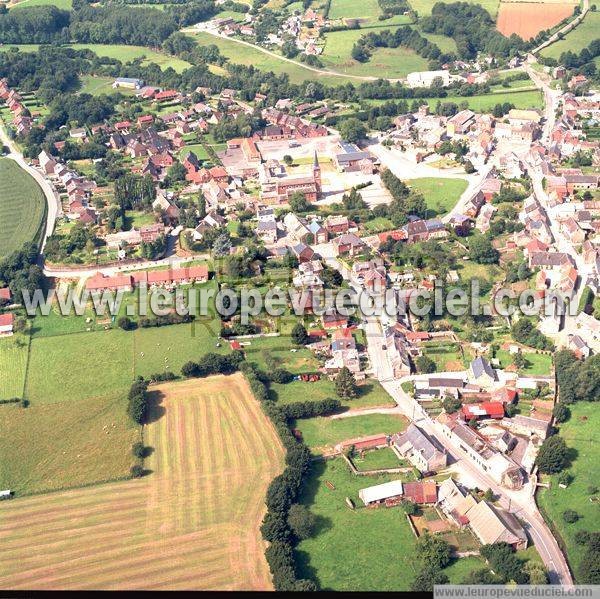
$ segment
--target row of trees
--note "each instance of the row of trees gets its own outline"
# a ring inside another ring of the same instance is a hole
[[[36,263],[38,255],[38,246],[33,242],[26,242],[21,249],[12,253],[0,261],[0,287],[8,286],[11,292],[14,301],[18,303],[22,302],[22,294],[24,290],[28,290],[31,296],[38,289],[44,289],[46,281],[41,268]]]

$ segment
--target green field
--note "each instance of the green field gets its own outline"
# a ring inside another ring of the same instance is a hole
[[[11,404],[0,406],[0,456],[0,488],[13,490],[18,494],[38,492],[76,486],[128,476],[133,461],[131,455],[131,444],[139,439],[139,429],[131,425],[126,416],[126,398],[123,394],[85,400],[48,404],[33,404],[26,408]],[[65,373],[62,380],[68,378],[69,374]],[[55,361],[59,360],[59,354],[55,354]]]
[[[11,337],[0,339],[0,400],[23,396],[23,392],[27,363],[29,340],[25,335],[17,334]]]
[[[317,517],[317,535],[300,543],[296,552],[299,574],[303,577],[311,576],[317,580],[321,589],[340,591],[408,591],[419,566],[414,557],[415,539],[402,509],[394,508],[366,509],[358,497],[358,491],[362,488],[401,478],[397,475],[358,477],[353,476],[342,458],[314,464],[310,477],[304,487],[301,497],[301,503],[306,504]],[[443,571],[453,583],[459,583],[469,571],[484,566],[478,558],[471,557],[459,560]],[[346,497],[351,497],[357,508],[351,511],[346,504]],[[336,488],[332,489],[325,485],[326,480]]]
[[[27,241],[39,241],[46,216],[46,200],[42,190],[34,179],[22,169],[12,159],[2,158],[0,162],[0,258],[18,249]]]
[[[329,75],[320,74],[304,67],[299,63],[291,63],[269,55],[259,49],[240,44],[234,41],[214,36],[208,33],[201,32],[187,35],[194,38],[201,45],[216,45],[224,56],[234,63],[252,66],[265,71],[271,71],[278,75],[285,74],[289,76],[290,82],[298,84],[308,80],[317,80],[327,85],[338,85],[348,83],[346,78]]]
[[[591,532],[599,531],[598,503],[591,503],[590,497],[599,495],[590,493],[590,485],[599,486],[600,474],[598,455],[600,444],[598,433],[600,429],[600,413],[596,404],[592,402],[579,402],[570,406],[571,416],[569,420],[560,426],[560,433],[569,448],[575,450],[577,455],[568,471],[574,476],[573,482],[565,489],[558,488],[558,476],[544,477],[545,480],[551,480],[552,489],[540,489],[538,495],[538,503],[560,534],[566,545],[568,558],[576,578],[584,551],[583,547],[575,543],[574,536],[577,531],[584,530]],[[567,525],[561,515],[568,509],[575,510],[581,518],[575,523]]]
[[[133,334],[118,330],[105,331],[41,338],[32,340],[31,351],[25,395],[33,405],[61,402],[68,399],[72,401],[93,397],[103,397],[111,394],[125,393],[133,379]]]
[[[334,382],[322,377],[320,381],[312,382],[294,381],[287,384],[272,383],[271,388],[273,396],[282,403],[289,403],[311,399],[316,401],[328,398],[336,398]],[[377,381],[370,381],[358,388],[358,397],[351,400],[342,400],[342,405],[351,408],[357,408],[394,405],[393,400]]]
[[[322,453],[326,450],[331,449],[339,442],[358,437],[381,433],[392,434],[402,431],[406,426],[406,419],[400,415],[380,414],[367,414],[367,415],[333,419],[324,417],[295,420],[293,427],[301,431],[305,443],[316,453]]]
[[[330,19],[353,18],[365,18],[376,19],[381,12],[377,0],[332,0],[328,16]]]
[[[541,56],[549,58],[554,58],[558,60],[563,52],[571,51],[578,54],[582,49],[586,47],[595,39],[600,38],[600,13],[589,11],[581,24],[567,34],[563,39],[556,42],[541,51]]]
[[[149,64],[156,64],[163,69],[170,67],[180,73],[191,66],[189,63],[179,58],[141,46],[97,44],[73,44],[68,46],[78,50],[84,49],[88,49],[95,53],[100,57],[105,57],[119,60],[124,63],[136,60],[142,58],[141,63],[144,67]],[[35,44],[29,44],[9,45],[0,45],[0,51],[6,51],[12,48],[17,48],[23,52],[36,52],[40,45]]]
[[[531,108],[543,108],[543,102],[540,91],[535,90],[517,91],[519,90],[507,91],[502,90],[501,92],[477,96],[466,97],[460,96],[449,96],[440,100],[443,102],[453,102],[459,105],[463,102],[466,102],[471,110],[478,112],[490,112],[496,104],[508,102],[514,104],[516,108],[524,109]],[[439,99],[435,98],[426,100],[431,108],[434,109]]]
[[[72,7],[72,0],[22,0],[17,4],[12,6],[11,8],[14,9],[22,7],[27,7],[45,5],[53,5],[60,9],[66,10],[70,10]]]
[[[417,12],[419,16],[425,16],[431,14],[431,7],[439,0],[409,0],[410,6]],[[465,0],[468,2],[480,5],[489,12],[491,16],[495,18],[497,14],[500,0]]]
[[[539,354],[528,352],[522,354],[527,362],[526,366],[518,371],[526,375],[538,375],[542,376],[552,374],[552,356],[548,354]],[[508,352],[501,350],[499,350],[496,355],[500,362],[500,367],[505,368],[513,363],[513,356]]]
[[[103,94],[113,94],[120,93],[126,95],[134,95],[136,91],[123,88],[116,89],[112,87],[115,78],[109,77],[84,75],[80,77],[81,81],[81,86],[78,93],[87,93],[95,96]]]
[[[465,179],[420,178],[406,181],[407,185],[423,194],[432,216],[436,215],[440,216],[447,213],[455,206],[463,192],[467,189],[468,184]]]
[[[392,48],[380,48],[374,51],[369,61],[362,63],[351,58],[351,50],[356,41],[365,34],[361,29],[327,33],[324,51],[320,58],[326,68],[350,75],[367,76],[384,76],[390,78],[403,78],[410,72],[427,70],[428,61],[409,49],[404,47]],[[397,28],[393,27],[389,29],[393,31]]]
[[[357,469],[363,471],[381,469],[404,467],[410,467],[409,463],[403,460],[401,461],[391,447],[387,447],[379,449],[373,450],[365,452],[361,455],[357,455],[352,458],[353,463]]]

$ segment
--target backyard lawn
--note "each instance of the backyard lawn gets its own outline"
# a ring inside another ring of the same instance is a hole
[[[365,415],[334,419],[325,417],[321,417],[295,420],[293,427],[301,431],[304,442],[309,446],[314,453],[322,453],[333,448],[339,442],[363,436],[382,433],[389,434],[400,432],[406,428],[406,420],[403,416],[387,414],[365,414]],[[396,458],[397,466],[399,460]]]
[[[358,497],[358,491],[362,488],[401,478],[397,475],[370,477],[354,477],[345,462],[340,458],[315,464],[301,496],[301,503],[306,504],[317,517],[317,535],[301,542],[296,553],[299,573],[302,577],[309,576],[316,578],[321,589],[340,591],[397,591],[408,590],[417,570],[413,554],[416,541],[402,509],[365,509]],[[351,511],[346,504],[346,497],[351,497],[358,509]],[[334,490],[325,485],[326,480],[333,485]]]
[[[579,402],[570,406],[571,416],[567,422],[560,425],[560,433],[569,448],[576,454],[571,466],[568,470],[575,479],[565,490],[558,486],[558,475],[543,478],[551,481],[551,489],[540,489],[538,495],[538,503],[560,534],[567,548],[567,554],[576,578],[579,573],[579,568],[585,549],[574,542],[575,532],[582,530],[593,532],[599,530],[598,517],[599,503],[590,499],[600,497],[598,490],[600,478],[600,469],[598,457],[600,442],[598,435],[600,428],[600,411],[594,402]],[[562,519],[562,513],[568,509],[576,511],[580,518],[576,523],[568,524]]]
[[[526,360],[526,364],[524,368],[518,370],[518,372],[524,375],[538,375],[540,376],[551,375],[553,370],[552,357],[550,354],[540,354],[528,352],[523,352],[523,355]],[[500,367],[505,368],[513,364],[513,356],[507,351],[500,350],[496,353],[496,357],[500,362]]]
[[[462,194],[466,189],[468,185],[466,180],[458,178],[454,179],[430,178],[422,178],[405,181],[408,186],[422,193],[426,201],[431,217],[444,215],[454,207]]]

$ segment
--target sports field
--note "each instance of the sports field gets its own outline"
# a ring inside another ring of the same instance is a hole
[[[41,189],[35,180],[11,159],[4,158],[0,160],[0,258],[18,249],[27,241],[38,241],[46,214],[46,200]]]
[[[7,501],[0,504],[0,537],[2,541],[2,559],[0,563],[0,588],[25,589],[117,589],[264,590],[272,588],[258,528],[264,512],[264,497],[268,484],[282,468],[283,452],[275,432],[241,375],[167,384],[152,388],[156,403],[155,421],[146,427],[145,443],[154,449],[146,462],[149,474],[141,479]]]
[[[497,28],[503,35],[508,36],[515,34],[525,40],[535,37],[540,31],[550,29],[558,24],[564,19],[572,15],[576,4],[565,2],[558,3],[554,2],[501,2],[497,22]]]
[[[586,15],[583,20],[576,28],[565,35],[564,38],[550,45],[541,51],[541,55],[544,57],[559,59],[563,52],[571,51],[578,54],[582,49],[586,47],[595,39],[599,38],[600,24],[600,12],[595,12],[589,11]]]

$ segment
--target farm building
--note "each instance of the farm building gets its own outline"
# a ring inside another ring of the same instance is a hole
[[[392,439],[392,443],[402,457],[406,458],[418,469],[422,472],[433,471],[446,466],[447,462],[447,456],[445,451],[436,440],[430,437],[414,424],[411,424],[404,433],[394,435]]]
[[[341,442],[338,447],[343,451],[344,450],[354,446],[355,449],[359,451],[362,450],[380,448],[388,446],[389,438],[386,434],[376,434],[372,435],[348,440]]]
[[[120,88],[120,87],[128,89],[141,89],[144,85],[144,81],[140,79],[134,78],[128,78],[120,77],[115,79],[114,83],[112,85],[113,88]]]
[[[367,507],[372,506],[379,505],[384,502],[392,500],[398,500],[402,498],[403,494],[403,484],[400,480],[396,480],[362,489],[359,492],[359,497]]]
[[[522,550],[527,548],[527,536],[522,526],[514,515],[502,509],[493,507],[485,501],[481,501],[471,508],[466,514],[472,531],[482,544],[490,544],[502,542],[506,542],[517,550]]]
[[[404,499],[411,501],[417,504],[435,504],[437,501],[437,485],[435,481],[431,480],[430,481],[408,482],[404,483]]]
[[[0,336],[4,335],[8,336],[13,334],[14,326],[14,314],[0,314]]]
[[[462,406],[462,413],[464,418],[468,421],[475,418],[476,420],[489,418],[496,419],[502,419],[504,416],[504,408],[502,402],[493,401],[485,402],[473,404],[467,404]]]
[[[441,483],[439,488],[438,495],[439,505],[445,514],[460,527],[466,526],[470,520],[466,515],[471,508],[477,505],[475,498],[461,489],[452,478],[448,478]]]

